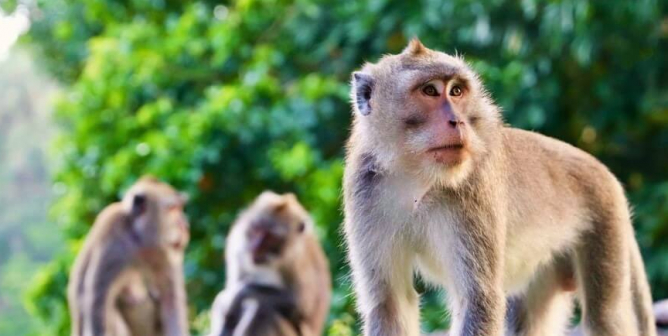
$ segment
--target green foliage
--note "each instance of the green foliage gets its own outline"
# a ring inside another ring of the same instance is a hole
[[[62,159],[56,175],[56,189],[62,191],[53,207],[54,217],[74,245],[85,235],[96,213],[143,173],[156,174],[193,196],[187,210],[192,222],[192,241],[188,251],[186,265],[191,314],[198,332],[205,328],[205,311],[224,282],[222,256],[227,228],[239,210],[264,189],[296,192],[313,214],[332,265],[335,287],[329,333],[333,335],[355,335],[356,321],[339,229],[341,214],[339,198],[344,143],[349,127],[348,83],[350,72],[367,60],[376,60],[381,54],[399,52],[411,36],[419,36],[428,47],[463,54],[482,75],[511,125],[538,130],[577,145],[605,161],[627,186],[638,213],[637,228],[657,296],[665,296],[668,280],[665,265],[668,230],[668,190],[666,183],[668,135],[665,48],[658,48],[667,35],[659,2],[648,0],[630,2],[566,0],[558,1],[431,1],[239,0],[217,4],[213,1],[139,0],[45,0],[40,3],[44,19],[36,21],[28,39],[42,55],[45,65],[69,87],[57,105],[57,118],[63,131],[56,148]],[[64,334],[68,319],[56,305],[63,296],[56,288],[63,283],[72,249],[41,275],[30,296],[34,306],[36,314],[52,328],[51,333]],[[438,294],[428,291],[424,298],[426,330],[443,326]]]

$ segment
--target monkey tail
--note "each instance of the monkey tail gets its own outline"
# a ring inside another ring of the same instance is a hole
[[[635,239],[631,239],[631,277],[631,290],[634,310],[638,326],[639,334],[643,336],[657,336],[656,324],[653,312],[651,294],[646,275],[644,266],[638,244]]]

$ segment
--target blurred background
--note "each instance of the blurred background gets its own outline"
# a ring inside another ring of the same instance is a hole
[[[350,73],[366,61],[376,61],[382,54],[399,52],[414,35],[431,48],[464,55],[483,78],[504,113],[506,121],[513,126],[535,130],[574,144],[601,159],[623,181],[634,209],[636,230],[656,299],[668,297],[668,7],[667,0],[606,1],[564,0],[413,1],[263,0],[213,1],[141,0],[0,0],[0,335],[69,335],[65,290],[69,267],[96,214],[142,174],[154,174],[192,195],[187,210],[193,228],[186,259],[190,322],[195,336],[207,331],[207,311],[217,291],[224,286],[223,250],[228,227],[239,210],[264,189],[295,192],[315,217],[319,236],[329,256],[335,285],[328,335],[355,335],[358,327],[340,232],[342,157],[350,120],[348,97]],[[421,285],[425,331],[448,326],[441,295]]]

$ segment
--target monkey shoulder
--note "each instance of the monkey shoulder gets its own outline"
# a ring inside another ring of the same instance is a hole
[[[369,200],[373,197],[376,188],[382,179],[382,172],[378,160],[374,154],[368,152],[364,152],[353,157],[349,157],[346,166],[346,194],[356,201],[365,201]]]
[[[96,264],[95,260],[102,257],[107,259],[110,253],[116,257],[127,254],[129,251],[125,249],[128,244],[124,243],[126,234],[127,218],[123,211],[120,203],[113,203],[102,210],[96,219],[85,238],[82,247],[78,253],[70,275],[74,278],[87,272],[92,264]]]
[[[299,269],[310,268],[313,272],[306,272],[310,275],[304,280],[310,282],[314,281],[321,282],[326,277],[329,281],[329,262],[323,249],[318,240],[317,236],[313,233],[308,234],[303,236],[304,252],[305,250],[304,259],[297,260],[299,261],[293,264],[290,271],[296,274],[300,275]]]
[[[86,238],[86,241],[97,240],[101,239],[110,235],[118,235],[124,230],[125,224],[127,221],[127,217],[122,208],[122,204],[120,202],[116,202],[109,205],[100,212],[96,218]]]
[[[305,242],[304,242],[309,252],[310,257],[315,265],[320,268],[328,269],[329,265],[329,262],[323,249],[319,242],[318,238],[314,232],[310,232],[309,234],[304,236]]]

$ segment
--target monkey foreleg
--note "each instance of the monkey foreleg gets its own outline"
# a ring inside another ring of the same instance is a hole
[[[503,335],[506,298],[503,288],[502,267],[503,246],[500,231],[486,228],[501,228],[502,223],[491,219],[495,217],[489,211],[488,215],[477,218],[469,217],[456,225],[454,246],[467,247],[448,257],[450,261],[449,269],[453,271],[454,280],[453,285],[448,288],[452,296],[450,302],[453,322],[451,332],[452,336],[499,336]]]
[[[353,269],[353,277],[358,295],[358,308],[364,319],[364,336],[419,336],[419,298],[413,287],[412,257],[407,249],[391,248],[388,243],[375,251],[366,251],[372,246],[366,245],[358,252],[357,247],[350,249],[356,251],[351,254],[351,265]]]

